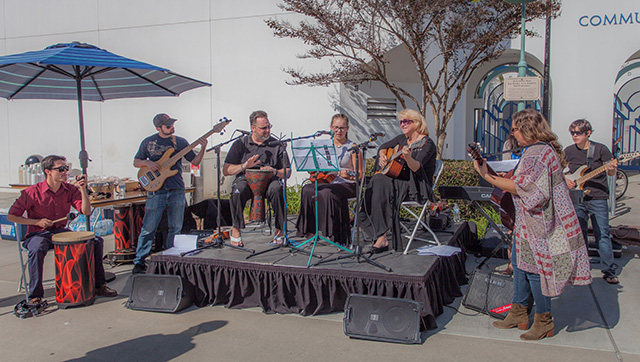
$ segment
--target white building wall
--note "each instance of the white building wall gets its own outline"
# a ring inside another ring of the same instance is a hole
[[[89,175],[134,177],[137,170],[131,165],[141,139],[156,132],[151,120],[156,113],[165,112],[178,119],[175,133],[192,141],[206,132],[222,116],[233,120],[224,136],[214,135],[209,140],[209,146],[228,140],[235,128],[249,130],[248,116],[253,110],[262,109],[268,112],[276,134],[302,136],[328,127],[330,116],[336,111],[337,93],[334,87],[295,87],[284,84],[288,77],[281,69],[296,64],[296,55],[304,49],[302,43],[274,37],[264,21],[273,16],[285,16],[293,19],[293,15],[282,13],[274,1],[241,0],[232,2],[209,0],[170,1],[166,0],[127,1],[123,0],[30,0],[26,1],[0,0],[0,55],[4,55],[42,49],[55,43],[77,41],[89,43],[123,56],[168,68],[178,73],[211,83],[213,87],[189,91],[176,98],[147,98],[115,100],[102,103],[84,102],[86,145],[90,158]],[[18,182],[18,168],[30,154],[63,154],[77,167],[80,147],[76,101],[28,100],[10,101],[0,100],[0,186]],[[303,179],[294,175],[294,183]],[[314,62],[310,67],[322,66]]]

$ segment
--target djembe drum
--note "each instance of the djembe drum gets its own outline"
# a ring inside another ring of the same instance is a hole
[[[273,171],[248,169],[245,172],[247,182],[253,194],[253,199],[250,210],[249,218],[249,222],[263,222],[265,219],[265,207],[264,198],[268,185],[274,174]]]
[[[56,300],[58,307],[64,309],[70,306],[85,305],[89,305],[93,303],[95,298],[95,257],[94,244],[95,236],[93,232],[81,231],[71,231],[56,234],[52,236],[52,242],[54,246],[55,258],[55,274]]]

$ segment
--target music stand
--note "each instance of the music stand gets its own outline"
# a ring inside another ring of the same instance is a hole
[[[313,140],[301,139],[291,143],[293,157],[298,171],[317,172],[339,172],[339,167],[335,147],[332,139],[324,140]],[[353,253],[353,251],[324,237],[319,235],[318,212],[318,197],[317,177],[314,181],[315,224],[315,235],[294,247],[297,249],[302,248],[305,244],[313,243],[307,265],[309,267],[318,240],[321,239],[349,253]]]
[[[368,144],[378,138],[373,134],[368,140],[360,144],[355,145],[348,151],[352,151],[356,152],[356,205],[354,213],[354,225],[355,233],[354,240],[351,244],[356,246],[354,251],[346,249],[350,252],[350,255],[344,255],[333,258],[320,260],[314,266],[329,262],[355,257],[358,263],[360,263],[361,259],[370,264],[391,273],[393,269],[378,262],[371,259],[362,253],[362,248],[360,236],[360,226],[358,222],[358,218],[361,207],[362,197],[362,191],[364,188],[364,183],[365,177],[360,175],[360,159],[359,161],[360,150],[362,150],[362,156],[363,160],[366,160],[365,153],[368,148],[376,148]]]

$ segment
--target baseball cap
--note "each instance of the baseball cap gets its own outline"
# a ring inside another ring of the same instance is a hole
[[[178,119],[174,119],[169,116],[169,115],[162,113],[156,115],[153,119],[153,123],[155,127],[161,127],[162,125],[171,126]]]

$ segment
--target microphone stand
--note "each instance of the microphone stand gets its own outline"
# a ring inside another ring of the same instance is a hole
[[[355,239],[353,243],[355,245],[355,249],[352,254],[340,256],[334,258],[319,260],[314,266],[333,261],[351,258],[356,258],[357,263],[365,262],[389,272],[393,272],[392,268],[386,266],[370,258],[362,253],[362,243],[360,237],[360,230],[361,228],[358,222],[362,199],[362,191],[364,188],[364,183],[365,177],[360,177],[360,168],[359,151],[362,150],[362,156],[363,160],[366,160],[365,153],[368,148],[375,148],[375,146],[369,144],[377,139],[377,136],[372,135],[368,140],[349,149],[348,151],[356,151],[356,204],[354,219]],[[363,168],[366,166],[363,162]]]
[[[222,171],[221,167],[220,156],[221,147],[242,137],[243,133],[240,136],[234,137],[227,141],[218,144],[209,148],[204,152],[209,152],[213,150],[216,152],[217,174],[217,214],[216,218],[217,222],[217,234],[209,245],[201,247],[181,253],[180,256],[190,255],[194,255],[207,248],[227,246],[253,254],[255,250],[233,245],[225,242],[221,229],[221,219],[222,221],[221,213],[222,213],[220,197],[220,186],[221,184],[220,175]]]
[[[288,207],[285,207],[285,217],[283,223],[283,229],[282,229],[284,237],[283,243],[259,252],[247,256],[246,259],[286,247],[287,248],[291,248],[290,252],[295,250],[299,252],[321,258],[321,256],[318,256],[298,247],[295,242],[289,239],[286,225],[288,220]],[[285,152],[282,155],[282,164],[285,169],[285,173],[288,168],[291,173],[290,164],[291,163],[286,161],[286,144],[290,142],[303,139],[314,138],[322,134],[317,132],[312,135],[286,139],[278,139],[277,143],[284,145]],[[283,180],[283,197],[285,200],[285,205],[289,205],[286,202],[287,175],[285,174],[285,178]],[[272,264],[276,263],[280,260],[275,260]]]

